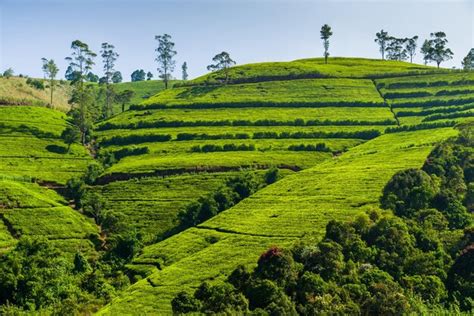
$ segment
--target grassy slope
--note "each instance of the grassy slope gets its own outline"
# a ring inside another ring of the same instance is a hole
[[[31,183],[6,180],[0,180],[0,216],[1,220],[0,239],[0,249],[4,249],[13,245],[19,236],[44,237],[50,240],[64,251],[73,254],[79,249],[87,253],[93,252],[94,247],[88,238],[92,235],[98,234],[98,230],[92,220],[88,219],[69,207],[64,199],[55,192]]]
[[[10,78],[0,78],[0,100],[3,99],[14,101],[14,104],[28,104],[32,102],[38,104],[45,105],[50,103],[50,97],[49,82],[45,81],[45,90],[39,90],[31,86],[26,83],[26,78],[12,77]],[[65,111],[70,108],[68,101],[70,97],[71,88],[68,82],[60,81],[56,81],[53,99],[53,107],[60,110]]]
[[[63,184],[69,179],[83,173],[92,159],[82,145],[72,144],[70,151],[66,152],[67,146],[60,138],[60,134],[68,124],[64,113],[43,107],[23,106],[2,106],[0,110],[0,139],[2,146],[0,146],[0,176],[15,176],[19,177],[26,176],[31,178]]]
[[[339,158],[328,161],[309,169],[287,177],[279,182],[260,191],[250,198],[195,228],[191,229],[145,249],[143,255],[137,259],[136,263],[148,264],[152,263],[163,265],[163,269],[154,273],[145,280],[140,281],[131,287],[127,293],[102,310],[102,314],[120,314],[132,309],[140,313],[170,313],[170,300],[178,291],[196,286],[204,279],[221,279],[226,275],[239,263],[249,264],[255,262],[260,253],[270,245],[287,245],[307,233],[320,236],[327,222],[332,218],[347,219],[364,210],[377,207],[379,196],[384,185],[395,172],[410,167],[420,167],[435,143],[455,134],[454,129],[444,129],[393,134],[387,134],[352,149]],[[208,235],[216,236],[217,242],[211,243]]]

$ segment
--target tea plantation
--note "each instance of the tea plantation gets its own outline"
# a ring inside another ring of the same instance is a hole
[[[397,171],[412,167],[419,168],[435,144],[457,134],[454,124],[472,120],[470,96],[472,73],[459,73],[403,63],[350,59],[334,59],[333,65],[322,65],[319,60],[305,60],[287,63],[267,63],[233,67],[228,85],[214,85],[222,80],[217,72],[180,85],[175,88],[162,92],[125,112],[97,125],[97,138],[102,150],[116,152],[120,150],[147,147],[144,152],[121,159],[106,170],[102,176],[103,188],[111,187],[117,180],[138,177],[164,177],[171,181],[185,171],[197,180],[215,173],[234,172],[241,168],[265,169],[272,166],[295,171],[207,221],[144,248],[127,268],[139,281],[100,312],[100,314],[121,314],[132,308],[146,314],[166,314],[171,312],[170,300],[180,291],[197,287],[204,280],[221,281],[239,264],[251,265],[268,246],[288,246],[303,237],[320,238],[328,221],[335,218],[344,220],[371,209],[377,209],[382,188]],[[310,150],[323,142],[329,150]],[[432,114],[457,113],[453,116],[436,118]]]
[[[402,62],[352,58],[331,58],[327,65],[323,58],[242,65],[230,68],[227,83],[221,70],[192,80],[176,82],[165,91],[160,82],[135,82],[115,85],[119,91],[132,90],[136,93],[124,112],[96,122],[88,147],[75,142],[69,149],[60,136],[69,123],[65,113],[39,106],[0,106],[0,251],[8,253],[22,236],[43,236],[67,254],[85,253],[89,259],[100,256],[115,272],[104,272],[118,291],[105,290],[107,304],[97,311],[99,315],[120,315],[133,314],[166,315],[172,313],[171,300],[181,291],[193,292],[203,281],[221,282],[240,264],[253,267],[261,254],[271,246],[289,247],[302,239],[319,240],[324,235],[326,225],[331,219],[350,220],[369,210],[378,210],[383,188],[396,172],[409,168],[420,168],[437,143],[458,135],[457,125],[472,123],[474,115],[474,73],[449,70]],[[74,265],[82,265],[81,257],[76,254]],[[101,270],[98,264],[89,270]]]

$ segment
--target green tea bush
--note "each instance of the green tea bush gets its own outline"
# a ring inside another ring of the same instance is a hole
[[[433,121],[443,119],[451,119],[465,117],[474,117],[474,112],[470,111],[471,112],[458,112],[446,114],[436,114],[425,117],[422,121],[423,122]]]
[[[149,142],[163,142],[170,141],[172,137],[168,134],[145,134],[143,135],[134,135],[118,136],[114,136],[110,138],[105,138],[100,141],[101,146],[118,145],[125,145],[138,143]]]
[[[332,150],[328,147],[327,147],[325,143],[319,143],[315,145],[310,144],[304,145],[306,144],[294,145],[290,145],[288,148],[288,150],[295,151],[314,151],[327,152],[331,152]]]
[[[251,144],[248,145],[244,144],[237,145],[233,144],[216,145],[212,144],[207,144],[202,146],[198,145],[194,146],[191,148],[191,152],[204,152],[202,153],[211,152],[216,152],[237,151],[255,151],[255,145]]]
[[[384,133],[393,133],[409,131],[413,131],[426,129],[430,129],[446,127],[452,127],[456,125],[456,121],[449,121],[445,122],[429,123],[424,123],[413,125],[403,125],[403,126],[387,128]]]

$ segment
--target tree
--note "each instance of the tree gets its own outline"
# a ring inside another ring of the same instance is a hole
[[[4,77],[8,79],[14,75],[14,70],[11,68],[6,69],[3,73],[3,77]]]
[[[431,46],[429,40],[425,40],[422,45],[420,51],[422,53],[425,66],[429,61],[430,63]]]
[[[383,190],[383,194],[381,198],[381,204],[384,209],[393,209],[398,216],[412,217],[416,211],[427,208],[436,193],[436,187],[429,175],[424,171],[416,169],[409,169],[398,172],[394,175],[386,185]]]
[[[188,69],[187,62],[184,62],[182,65],[182,80],[185,81],[188,79],[188,75],[187,70]]]
[[[125,105],[130,102],[134,94],[134,91],[130,90],[127,89],[117,94],[115,97],[116,102],[121,104],[122,112],[126,111],[125,110]]]
[[[212,61],[216,63],[214,64],[208,65],[207,68],[210,71],[216,71],[221,70],[224,72],[225,78],[225,83],[227,83],[229,78],[229,69],[231,66],[236,64],[236,62],[230,58],[230,54],[224,51],[219,54],[213,57]]]
[[[32,238],[23,237],[18,242],[15,247],[0,258],[0,298],[0,304],[14,304],[26,310],[35,311],[55,305],[56,309],[63,300],[72,299],[80,294],[80,290],[71,272],[71,265],[63,256],[58,249],[45,239],[36,237]]]
[[[99,82],[99,78],[98,75],[95,74],[91,72],[89,72],[86,76],[86,80],[90,82],[96,83]]]
[[[93,65],[95,64],[93,60],[97,55],[89,49],[88,44],[84,43],[79,40],[76,40],[71,43],[71,48],[73,51],[70,57],[65,58],[69,63],[70,69],[72,72],[77,72],[77,80],[82,84],[86,78],[86,76],[91,70]]]
[[[405,50],[407,51],[408,55],[410,58],[410,63],[413,63],[413,57],[415,56],[416,52],[418,36],[414,36],[414,37],[406,39],[405,44]]]
[[[382,29],[381,31],[376,33],[376,37],[374,41],[379,45],[379,49],[382,56],[382,60],[386,59],[385,58],[385,53],[387,45],[387,43],[390,37],[388,36],[388,32],[386,32]]]
[[[112,76],[112,82],[114,83],[118,83],[122,82],[123,78],[122,79],[122,75],[120,71],[115,71]]]
[[[105,112],[105,116],[108,117],[112,112],[112,101],[111,99],[112,93],[110,84],[113,79],[116,73],[114,69],[115,65],[115,62],[120,55],[114,51],[115,46],[106,42],[101,45],[102,49],[101,51],[101,55],[103,59],[104,81],[106,85],[106,97]]]
[[[320,32],[320,36],[323,41],[324,51],[324,55],[326,65],[329,54],[328,50],[329,48],[329,39],[333,34],[331,30],[331,28],[328,24],[324,24],[321,28]]]
[[[431,39],[424,43],[423,48],[422,46],[422,51],[425,56],[425,61],[432,61],[436,62],[438,69],[442,62],[452,59],[453,53],[447,46],[448,41],[444,32],[436,32],[430,34]]]
[[[153,78],[153,74],[151,72],[147,72],[146,76],[147,78],[147,80],[151,80]]]
[[[155,39],[159,42],[158,46],[155,50],[157,54],[156,60],[158,64],[158,70],[165,84],[165,89],[167,89],[171,73],[174,71],[175,65],[174,56],[178,53],[174,49],[175,44],[171,40],[171,36],[167,34],[156,36],[155,35]]]
[[[462,66],[464,70],[470,70],[474,69],[474,49],[471,49],[468,54],[464,57],[462,62]]]
[[[49,78],[50,82],[50,103],[52,107],[53,105],[53,101],[54,81],[56,76],[59,71],[59,69],[55,63],[53,59],[47,60],[49,59],[43,58],[42,59],[43,64],[42,69],[46,77]]]
[[[68,125],[65,130],[62,132],[61,137],[68,146],[67,151],[69,152],[71,144],[72,144],[80,140],[80,133],[77,127],[73,125]]]
[[[408,53],[404,45],[407,39],[401,38],[389,37],[388,42],[386,49],[387,55],[387,59],[392,60],[403,61],[407,59],[408,57]]]
[[[141,81],[145,80],[145,71],[142,69],[138,70],[138,69],[133,72],[132,72],[131,76],[131,80],[132,82]]]
[[[86,136],[89,132],[92,125],[90,117],[91,113],[89,108],[92,102],[90,90],[84,88],[84,80],[94,64],[93,58],[97,55],[90,50],[87,44],[75,39],[71,44],[72,53],[70,57],[66,57],[66,59],[69,63],[69,68],[71,76],[75,79],[72,83],[74,87],[70,103],[78,104],[77,111],[72,112],[73,118],[81,133],[81,141],[84,145],[86,142]]]

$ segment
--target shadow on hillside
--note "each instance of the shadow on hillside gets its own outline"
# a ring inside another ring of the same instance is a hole
[[[67,148],[63,146],[53,145],[49,145],[45,147],[46,150],[50,152],[59,154],[63,154],[67,153]]]
[[[220,87],[219,85],[213,85],[211,86],[195,86],[191,87],[180,93],[176,95],[176,98],[180,99],[184,99],[193,98],[205,95],[211,92]]]

